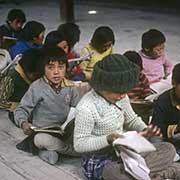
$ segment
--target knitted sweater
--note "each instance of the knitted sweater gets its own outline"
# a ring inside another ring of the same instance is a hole
[[[65,121],[68,115],[69,111],[71,107],[75,107],[79,100],[79,94],[76,87],[71,86],[67,86],[63,87],[59,93],[56,93],[51,87],[44,79],[45,78],[41,78],[33,82],[21,101],[15,112],[15,119],[16,123],[20,126],[23,121],[27,121],[31,116],[31,114],[33,118],[32,121],[33,126],[40,127],[42,127],[54,125],[62,125]]]
[[[88,45],[81,50],[81,56],[86,55],[92,53],[93,53],[90,58],[91,59],[88,59],[80,63],[80,67],[85,75],[87,80],[89,80],[92,74],[93,69],[95,64],[99,61],[101,60],[106,56],[110,54],[112,54],[113,50],[112,47],[105,51],[106,52],[101,53],[97,52],[90,44]]]
[[[135,113],[132,109],[129,100],[128,96],[115,103],[123,110],[119,110],[115,105],[109,103],[103,98],[96,94],[94,90],[89,91],[81,100],[77,106],[77,112],[75,121],[74,140],[74,147],[77,152],[88,152],[101,150],[109,145],[106,138],[108,134],[115,133],[122,133],[128,130],[133,130],[142,131],[146,126],[144,122]]]

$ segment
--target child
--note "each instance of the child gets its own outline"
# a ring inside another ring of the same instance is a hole
[[[91,76],[94,66],[98,61],[102,60],[102,58],[112,53],[113,49],[112,46],[114,45],[115,41],[114,34],[111,28],[107,26],[101,26],[97,28],[94,33],[90,43],[80,51],[82,56],[84,55],[91,54],[90,58],[80,63],[80,68],[82,69],[82,73],[83,73],[85,77],[82,79],[80,80],[89,80]]]
[[[141,56],[136,52],[134,51],[128,51],[123,54],[129,59],[129,60],[139,66],[140,70],[139,80],[137,84],[131,91],[127,93],[131,101],[131,105],[132,105],[134,111],[142,118],[144,122],[148,123],[149,122],[149,118],[152,114],[152,107],[151,103],[147,103],[144,101],[145,97],[146,97],[152,94],[149,84],[149,82],[148,80],[142,71],[143,69]]]
[[[144,122],[135,114],[130,105],[128,96],[125,94],[135,86],[138,80],[139,73],[139,69],[135,64],[131,62],[124,56],[117,54],[105,56],[102,61],[97,62],[94,68],[90,81],[90,85],[92,86],[93,90],[84,95],[76,107],[76,114],[74,134],[74,147],[77,152],[84,153],[82,164],[85,176],[90,180],[98,180],[102,179],[111,180],[134,179],[125,172],[122,162],[123,161],[117,162],[118,160],[114,155],[112,143],[116,139],[122,137],[119,135],[128,130],[135,130],[145,137],[149,137],[160,134],[159,128],[151,126],[146,126]],[[155,176],[160,179],[173,178],[176,174],[177,179],[180,178],[180,166],[178,163],[176,169],[174,169],[175,172],[170,173],[171,171],[170,167],[175,153],[173,146],[168,143],[156,144],[156,151],[148,153],[146,153],[145,160],[150,160],[150,164],[147,162],[151,171],[150,175],[153,180]]]
[[[171,74],[173,66],[172,65],[168,60],[164,54],[165,44],[166,39],[163,33],[155,29],[150,29],[149,31],[145,32],[142,36],[142,49],[139,53],[142,59],[143,63],[143,72],[146,76],[151,84],[159,82],[164,79],[167,79],[170,74]]]
[[[65,122],[71,107],[75,107],[80,98],[77,90],[70,81],[65,79],[65,74],[67,66],[67,58],[63,50],[57,48],[49,49],[44,49],[44,58],[43,62],[42,71],[43,76],[32,84],[22,99],[15,113],[15,120],[18,126],[22,128],[25,134],[30,135],[32,134],[31,126],[39,127],[40,128],[50,126],[57,126],[61,125]],[[72,142],[68,143],[68,139],[64,140],[47,133],[39,133],[34,136],[34,142],[35,146],[39,149],[39,157],[45,161],[51,164],[55,164],[58,160],[58,152],[62,154],[66,154],[73,155]],[[32,116],[31,123],[28,121]]]
[[[143,99],[151,94],[151,90],[149,86],[149,82],[148,80],[142,71],[143,70],[142,59],[141,57],[137,52],[133,51],[128,51],[123,54],[132,62],[139,66],[140,70],[139,82],[138,82],[136,87],[131,90],[133,91],[128,92],[128,95],[130,99],[137,100],[143,100]]]
[[[67,41],[69,48],[68,59],[76,58],[75,57],[76,55],[75,54],[73,55],[73,49],[76,43],[79,42],[80,37],[80,33],[81,33],[78,25],[73,23],[63,23],[65,24],[61,24],[58,28],[57,30],[60,35],[64,37],[65,37],[65,38]],[[70,53],[71,51],[72,53]]]
[[[35,80],[38,78],[38,68],[40,57],[40,53],[38,49],[31,49],[27,51],[26,51],[22,57],[22,58],[18,63],[16,67],[9,70],[6,76],[2,78],[0,88],[0,107],[10,111],[9,116],[9,117],[14,123],[13,112],[23,96],[28,89],[30,84]]]
[[[19,38],[20,39],[15,45],[11,47],[9,51],[12,59],[18,54],[22,54],[27,50],[33,48],[38,48],[42,47],[42,43],[44,38],[44,33],[45,29],[44,25],[38,22],[34,21],[31,21],[27,22],[22,31]]]
[[[80,37],[80,33],[81,33],[78,25],[73,23],[64,23],[59,26],[57,30],[60,36],[63,37],[61,36],[65,37],[66,40],[68,44],[69,49],[67,55],[68,60],[71,59],[73,59],[79,57],[79,53],[76,52],[74,48],[74,47],[79,41]],[[71,62],[70,64],[69,62],[69,67],[67,75],[71,80],[72,78],[71,79],[72,74],[71,76],[71,72],[73,68],[74,67],[78,67],[77,62]]]
[[[24,13],[21,9],[11,9],[8,13],[7,17],[6,24],[0,26],[0,40],[4,41],[3,40],[3,37],[6,36],[8,37],[19,38],[19,33],[21,32],[23,24],[25,23],[26,19],[26,17]],[[3,47],[3,43],[2,41],[2,45]],[[4,46],[3,48],[5,48]]]
[[[160,127],[164,138],[169,138],[176,133],[179,132],[177,124],[178,125],[180,125],[180,64],[176,64],[173,70],[172,75],[172,82],[173,88],[172,88],[169,90],[160,95],[156,101],[155,101],[153,114],[152,119],[152,123],[157,125]],[[172,128],[168,128],[169,125],[175,125],[173,129]],[[173,131],[173,132],[171,131],[172,129]]]
[[[45,48],[49,48],[58,47],[64,50],[64,51],[67,55],[69,51],[69,48],[66,38],[57,31],[50,31],[52,32],[48,33],[45,39],[44,46]]]

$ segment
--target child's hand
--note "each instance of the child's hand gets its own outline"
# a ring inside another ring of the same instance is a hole
[[[33,131],[31,128],[32,124],[27,121],[25,121],[23,122],[21,127],[22,127],[24,134],[29,135],[30,135],[34,132]]]
[[[158,129],[158,127],[151,124],[152,125],[150,125],[144,130],[138,133],[141,135],[145,137],[160,136],[161,136],[161,132],[159,127]]]
[[[107,140],[109,144],[112,144],[114,140],[116,140],[118,138],[123,137],[123,136],[117,133],[113,133],[107,136]]]

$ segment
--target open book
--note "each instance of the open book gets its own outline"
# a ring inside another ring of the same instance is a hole
[[[78,58],[70,59],[68,61],[69,63],[73,62],[77,62],[87,60],[91,58],[91,55],[95,52],[91,52],[91,53],[86,54]]]
[[[71,108],[67,118],[65,122],[61,125],[55,125],[43,127],[42,128],[31,126],[31,129],[36,132],[49,133],[55,133],[60,135],[64,135],[65,131],[65,130],[70,123],[72,123],[72,122],[75,117],[75,108]]]
[[[121,147],[120,151],[121,149],[120,155],[124,165],[125,171],[132,175],[135,179],[140,180],[151,180],[150,175],[149,177],[150,170],[147,166],[145,161],[143,157],[139,154],[126,148],[122,147]]]
[[[156,149],[153,144],[150,143],[147,139],[140,135],[135,131],[129,131],[124,133],[123,132],[122,137],[116,139],[113,143],[114,146],[120,145],[121,146],[127,147],[127,148],[132,150],[138,153],[146,152],[155,151]]]
[[[122,133],[122,137],[119,138],[114,141],[113,144],[117,155],[121,157],[122,160],[124,165],[125,171],[132,175],[135,179],[140,180],[149,180],[151,179],[149,175],[150,171],[150,169],[148,168],[144,159],[139,153],[146,152],[155,151],[156,149],[151,143],[142,136],[140,135],[135,131],[130,131],[123,134]]]

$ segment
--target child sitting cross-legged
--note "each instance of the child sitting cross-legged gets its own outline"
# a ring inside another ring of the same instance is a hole
[[[33,132],[30,126],[41,128],[49,126],[57,126],[61,125],[65,122],[71,107],[75,107],[79,100],[79,95],[78,91],[71,82],[65,79],[65,75],[67,66],[67,58],[63,50],[59,48],[47,49],[43,51],[44,57],[43,55],[42,72],[42,77],[33,83],[32,84],[27,92],[22,99],[15,113],[15,120],[18,125],[23,129],[24,133],[31,136]],[[38,149],[38,154],[40,158],[47,162],[51,164],[55,164],[58,160],[59,155],[58,153],[71,155],[75,154],[72,147],[70,140],[57,137],[51,134],[45,133],[38,133],[34,135],[33,143]],[[27,120],[32,116],[31,122]]]
[[[139,53],[142,59],[143,63],[143,72],[146,76],[150,82],[150,86],[155,92],[160,93],[161,93],[166,90],[171,88],[171,82],[170,74],[171,76],[173,66],[166,56],[165,53],[165,46],[166,38],[164,34],[160,31],[156,29],[151,29],[148,31],[143,33],[142,38],[142,49]]]
[[[138,82],[134,88],[130,91],[128,93],[129,98],[130,98],[133,109],[147,124],[152,113],[152,104],[145,101],[144,101],[146,97],[152,94],[149,83],[148,79],[142,71],[143,70],[142,59],[140,55],[135,51],[126,51],[124,54],[129,60],[137,65],[140,69],[139,81]]]

